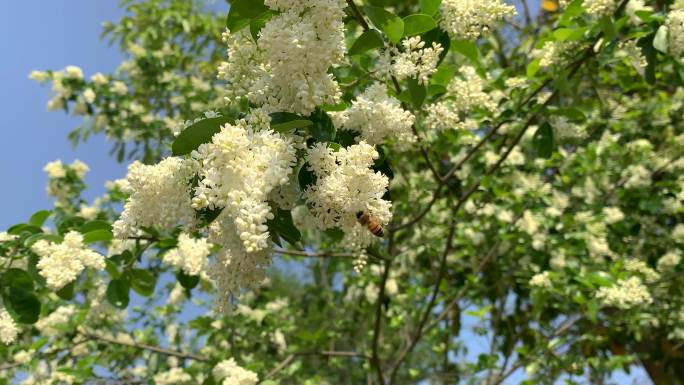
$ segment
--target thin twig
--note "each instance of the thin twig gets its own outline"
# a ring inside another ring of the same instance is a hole
[[[349,253],[327,252],[329,251],[317,252],[310,252],[295,250],[291,250],[279,248],[275,248],[274,252],[278,254],[284,254],[288,255],[305,257],[314,258],[355,258],[356,255]]]
[[[424,328],[435,305],[442,281],[446,275],[447,260],[449,255],[452,250],[453,240],[456,227],[456,214],[461,204],[457,204],[453,211],[452,217],[445,245],[440,264],[438,276],[428,303],[424,310],[417,328],[408,346],[402,350],[390,373],[390,384],[394,383],[399,369],[410,352],[414,349],[424,332]]]
[[[365,20],[363,16],[353,0],[347,0],[348,5],[355,17],[359,22],[364,30],[369,30],[370,28],[368,24]]]
[[[415,224],[421,220],[430,210],[434,204],[439,198],[441,191],[442,185],[440,184],[434,192],[432,197],[430,201],[424,209],[420,211],[418,215],[412,219],[404,223],[398,225],[391,228],[392,231],[400,230],[411,226]]]
[[[265,375],[264,379],[268,379],[272,377],[285,368],[294,360],[295,356],[295,354],[290,354],[282,361],[272,370]]]
[[[94,340],[98,340],[109,343],[132,347],[134,348],[151,351],[157,353],[184,359],[190,359],[202,362],[207,362],[211,360],[208,357],[202,356],[187,352],[178,351],[157,346],[133,342],[123,341],[113,338],[92,333],[82,333],[82,335]]]

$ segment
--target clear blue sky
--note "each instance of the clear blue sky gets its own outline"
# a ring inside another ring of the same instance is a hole
[[[122,14],[114,0],[0,0],[0,50],[3,54],[0,82],[0,129],[2,133],[0,159],[3,186],[0,190],[0,201],[3,205],[0,217],[0,229],[5,229],[13,224],[26,221],[33,212],[52,206],[45,192],[46,177],[42,171],[44,164],[57,158],[69,163],[77,158],[88,164],[92,170],[86,178],[89,188],[84,195],[89,200],[103,193],[105,181],[125,176],[126,167],[108,156],[109,146],[100,135],[74,149],[67,140],[67,133],[80,123],[80,118],[66,115],[60,112],[46,112],[49,89],[26,78],[31,70],[60,69],[72,64],[82,67],[87,78],[95,72],[112,72],[121,61],[121,55],[115,47],[109,47],[100,40],[101,22],[108,20],[117,20]],[[620,385],[634,384],[645,385],[649,384],[642,370],[634,370],[632,376],[616,375],[613,380]]]
[[[3,204],[0,220],[0,228],[5,229],[15,223],[25,222],[33,212],[52,206],[45,192],[46,176],[41,170],[45,163],[59,158],[67,163],[79,158],[93,169],[86,178],[89,188],[84,196],[90,199],[104,192],[104,181],[125,176],[126,166],[117,164],[108,154],[109,146],[102,137],[96,137],[75,149],[67,141],[67,133],[80,123],[80,118],[69,116],[61,112],[47,112],[46,105],[50,91],[49,86],[42,86],[28,79],[27,75],[32,70],[60,69],[72,64],[82,67],[87,78],[96,71],[111,72],[117,67],[121,57],[117,49],[100,41],[101,23],[106,20],[117,20],[122,14],[115,0],[66,0],[52,1],[24,0],[18,1],[0,0],[0,51],[3,57],[0,79],[0,129],[2,133],[0,157],[3,186],[0,190],[0,200]]]

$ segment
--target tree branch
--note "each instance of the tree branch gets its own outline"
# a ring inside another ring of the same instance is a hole
[[[369,30],[370,28],[368,24],[365,20],[363,16],[353,0],[347,0],[348,7],[350,8],[352,12],[355,17],[359,22],[363,28],[365,30]]]
[[[280,254],[285,254],[294,256],[298,256],[312,258],[355,258],[356,255],[349,253],[341,253],[325,251],[321,252],[310,252],[284,249],[280,248],[275,248],[273,252]]]
[[[164,348],[157,346],[133,342],[121,341],[117,339],[88,332],[84,333],[80,333],[84,336],[93,340],[97,340],[113,344],[116,344],[154,352],[157,353],[184,359],[191,359],[196,361],[205,362],[211,361],[209,358],[191,353]]]

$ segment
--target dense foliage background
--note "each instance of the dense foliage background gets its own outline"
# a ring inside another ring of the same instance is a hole
[[[31,73],[32,79],[52,86],[48,107],[85,118],[69,135],[74,144],[84,145],[92,135],[106,135],[116,161],[130,163],[128,178],[107,183],[108,194],[90,203],[81,198],[88,166],[80,162],[47,164],[48,190],[56,205],[0,233],[0,382],[51,383],[355,384],[454,383],[498,385],[504,383],[608,383],[614,371],[642,366],[654,384],[681,384],[684,377],[684,305],[681,291],[682,201],[684,66],[684,2],[583,0],[507,5],[500,0],[342,1],[233,0],[228,16],[213,12],[201,1],[147,0],[120,2],[127,16],[104,26],[104,38],[123,49],[127,58],[113,74],[85,74],[77,67]],[[384,227],[384,237],[375,237],[355,218],[364,211]],[[483,350],[469,343],[475,333],[488,342]]]

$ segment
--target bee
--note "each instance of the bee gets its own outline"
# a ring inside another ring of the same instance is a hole
[[[542,0],[541,5],[541,7],[544,11],[549,12],[555,12],[559,9],[559,5],[557,0]]]
[[[366,226],[370,232],[374,235],[378,237],[384,237],[384,231],[382,226],[378,218],[374,216],[367,212],[358,212],[356,216],[360,224]]]

